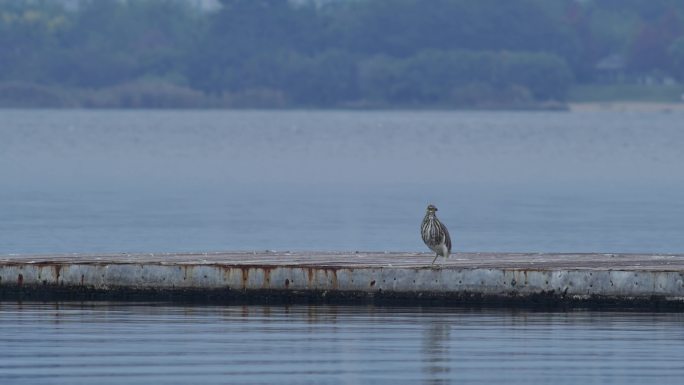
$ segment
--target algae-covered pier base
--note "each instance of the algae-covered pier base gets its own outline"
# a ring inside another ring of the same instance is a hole
[[[224,253],[19,255],[0,256],[0,299],[49,300],[176,300],[180,301],[249,302],[298,302],[353,303],[458,304],[608,306],[684,308],[684,255],[477,253],[457,253],[448,260],[438,259],[440,266],[431,267],[432,254],[402,253],[228,252]]]

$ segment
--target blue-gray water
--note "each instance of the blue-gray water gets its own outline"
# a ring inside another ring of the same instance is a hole
[[[456,251],[684,252],[684,144],[683,113],[399,112],[213,111],[4,111],[0,111],[0,253],[261,250],[370,250],[411,251],[424,249],[416,230],[428,201],[438,205],[441,218],[451,229]]]
[[[0,116],[0,254],[244,250],[424,250],[417,231],[427,202],[435,203],[453,238],[456,251],[684,252],[684,134],[682,113],[398,112],[216,111],[1,111]],[[683,320],[680,314],[656,314],[577,312],[565,313],[350,307],[176,307],[105,304],[70,304],[0,303],[0,383],[38,383],[354,383],[378,380],[433,383],[679,383],[684,373]]]
[[[157,306],[103,303],[87,304],[0,304],[0,378],[3,384],[274,384],[300,383],[321,384],[393,383],[452,384],[470,383],[491,384],[680,384],[684,375],[684,314],[666,313],[544,312],[446,309],[299,306],[207,307]]]

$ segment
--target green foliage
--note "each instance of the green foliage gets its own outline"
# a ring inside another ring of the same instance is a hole
[[[684,0],[429,0],[350,0],[329,2],[274,0],[220,0],[221,7],[209,13],[193,8],[187,0],[80,0],[76,9],[54,0],[0,0],[0,81],[7,85],[3,95],[15,95],[22,101],[34,94],[38,104],[72,105],[75,101],[63,99],[64,89],[95,90],[81,93],[81,104],[95,106],[250,106],[443,105],[448,106],[469,106],[519,104],[566,99],[571,86],[577,82],[589,83],[599,78],[596,64],[604,58],[617,55],[625,59],[627,78],[659,74],[684,79]]]
[[[189,108],[204,107],[207,102],[205,97],[201,92],[184,87],[179,86],[166,83],[144,82],[136,82],[134,83],[127,83],[101,89],[95,92],[90,92],[84,99],[84,106],[96,108]]]
[[[5,0],[0,3],[0,80],[12,80],[16,81],[29,80],[35,80],[44,81],[48,80],[45,66],[49,62],[51,54],[57,49],[60,36],[68,27],[68,20],[62,8],[46,1],[31,1]]]
[[[386,100],[397,103],[438,103],[448,101],[455,94],[463,96],[463,89],[481,90],[483,85],[489,85],[490,90],[509,90],[513,88],[524,89],[535,98],[542,100],[553,99],[562,100],[572,80],[571,71],[563,59],[551,54],[515,52],[438,51],[428,50],[405,59],[395,59],[385,56],[374,57],[363,64],[360,77],[362,92],[379,100]]]
[[[80,3],[79,11],[71,15],[73,25],[62,40],[61,51],[58,60],[54,60],[53,76],[60,76],[65,83],[80,86],[99,87],[117,84],[149,75],[160,77],[179,75],[183,72],[182,59],[192,43],[192,30],[199,21],[194,11],[184,2],[176,0],[142,0],[134,1],[102,0],[87,0]]]
[[[571,56],[576,53],[575,39],[568,27],[561,22],[562,14],[553,13],[545,0],[518,0],[510,1],[488,0],[433,0],[428,3],[418,0],[373,0],[351,2],[346,8],[346,13],[334,18],[334,25],[344,45],[354,51],[401,56],[411,55],[426,49],[493,51],[501,50],[544,51]]]
[[[634,70],[643,72],[656,70],[665,71],[669,70],[671,62],[668,52],[668,47],[680,36],[684,35],[684,19],[673,10],[669,10],[657,19],[648,22],[644,24],[635,38],[632,45],[630,55],[630,65]]]
[[[668,49],[668,53],[671,58],[672,62],[673,74],[676,78],[683,82],[684,82],[684,35],[673,42]]]
[[[71,107],[76,105],[75,101],[62,90],[52,87],[48,87],[41,85],[15,81],[15,82],[0,83],[0,107],[7,108],[44,107],[48,108],[61,107]]]

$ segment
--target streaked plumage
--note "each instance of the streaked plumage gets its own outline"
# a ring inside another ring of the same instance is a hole
[[[448,258],[451,251],[451,241],[449,233],[445,225],[439,221],[436,215],[437,208],[431,204],[427,206],[427,211],[421,226],[421,233],[423,241],[436,255],[432,262],[433,265],[438,257],[442,255],[445,259]]]

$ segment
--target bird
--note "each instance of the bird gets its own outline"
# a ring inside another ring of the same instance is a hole
[[[448,258],[451,251],[451,241],[449,233],[446,227],[436,216],[437,207],[431,204],[427,206],[426,214],[421,225],[421,233],[424,243],[437,254],[430,265],[433,266],[438,256],[442,256],[446,259]]]

